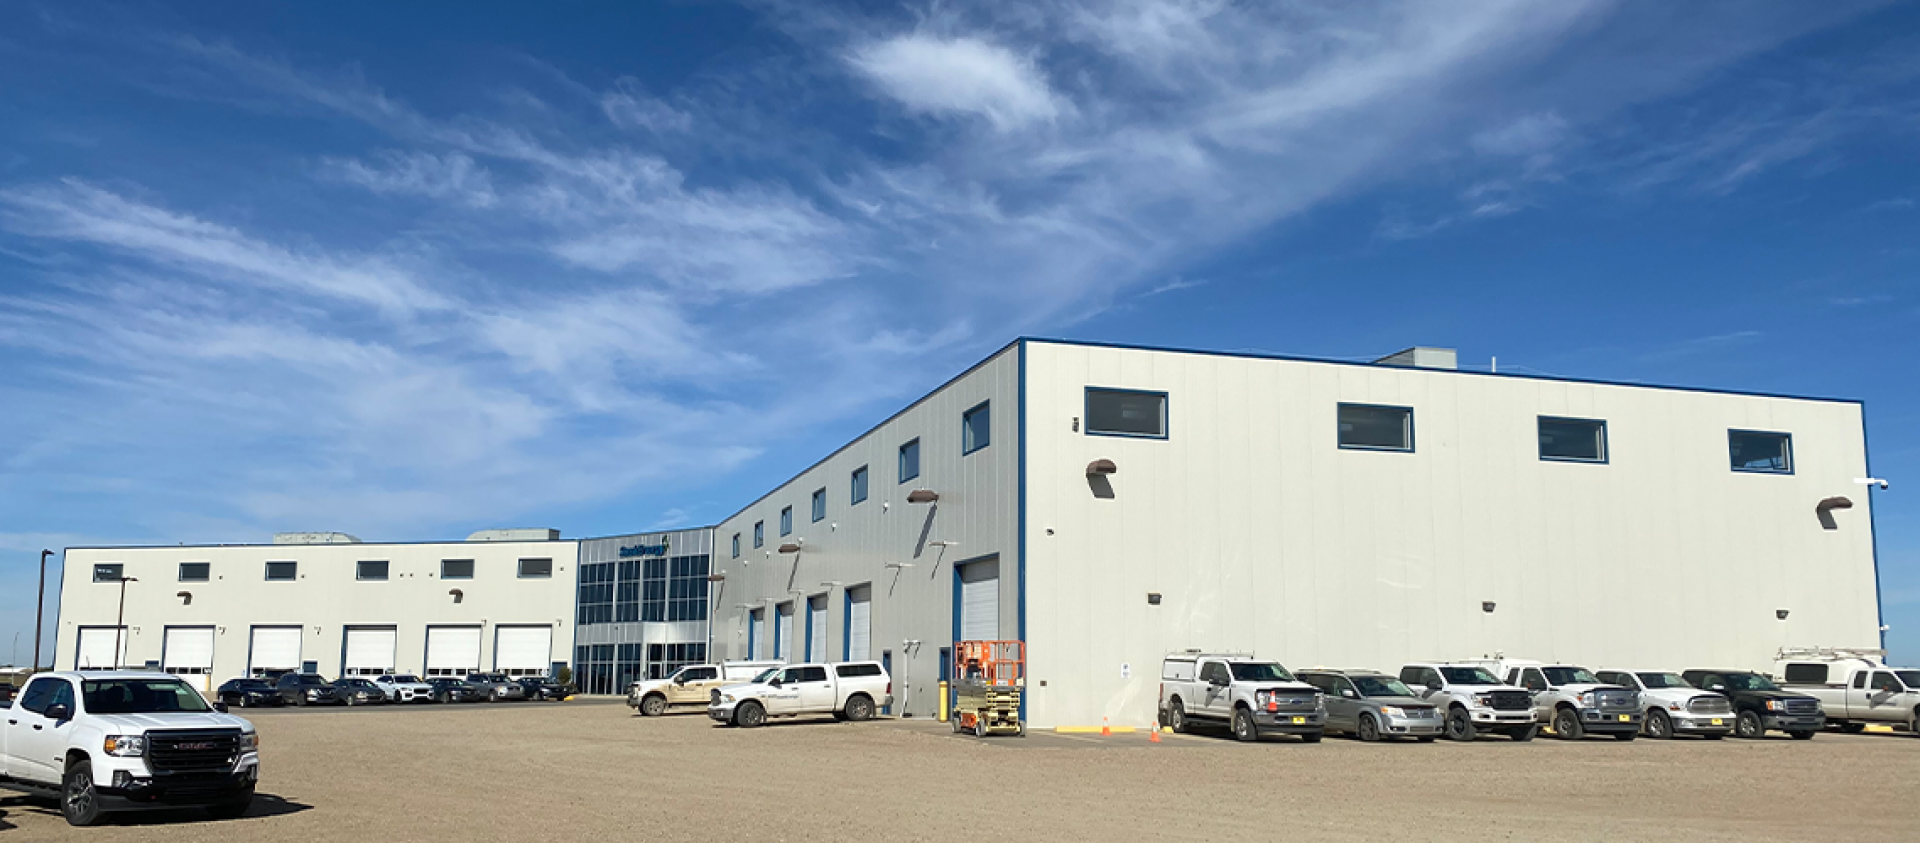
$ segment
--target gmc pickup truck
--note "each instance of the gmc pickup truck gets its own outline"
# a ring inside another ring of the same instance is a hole
[[[1828,724],[1849,733],[1861,733],[1869,724],[1892,725],[1920,733],[1920,670],[1888,667],[1884,664],[1882,650],[1824,651],[1784,651],[1775,672],[1783,678],[1781,686],[1784,690],[1809,695],[1819,700]]]
[[[779,669],[763,681],[723,686],[710,691],[708,713],[711,718],[727,725],[751,728],[762,726],[770,716],[798,716],[806,714],[830,714],[837,720],[865,721],[872,718],[878,707],[889,706],[893,703],[890,678],[880,662],[862,661],[831,664],[798,664]]]
[[[1211,721],[1229,725],[1236,740],[1255,742],[1264,734],[1292,734],[1311,744],[1320,741],[1324,733],[1327,711],[1323,694],[1312,685],[1299,681],[1279,662],[1258,659],[1249,654],[1209,654],[1187,651],[1167,656],[1163,662],[1159,709],[1160,721],[1178,733],[1188,732],[1195,721]]]
[[[1797,741],[1810,739],[1825,726],[1825,718],[1819,701],[1812,696],[1783,690],[1764,675],[1748,671],[1701,669],[1690,669],[1682,673],[1683,679],[1696,687],[1727,696],[1735,712],[1735,736],[1747,739],[1763,738],[1768,730],[1784,731]]]
[[[248,811],[259,776],[258,740],[254,727],[246,720],[224,713],[224,706],[210,706],[198,691],[171,674],[139,671],[90,671],[37,674],[4,713],[5,727],[0,733],[0,786],[57,799],[66,822],[77,827],[95,824],[108,812],[161,808],[201,807],[217,818],[235,818]]]

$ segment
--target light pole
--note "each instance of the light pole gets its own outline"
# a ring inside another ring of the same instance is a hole
[[[50,550],[43,550],[41,556],[39,579],[39,585],[36,594],[36,633],[34,641],[34,650],[32,659],[34,663],[32,672],[38,673],[38,664],[41,648],[42,610],[43,612],[45,571],[47,559],[54,553]]]
[[[124,632],[124,606],[127,583],[139,581],[135,578],[122,576],[119,580],[120,588],[119,610],[116,622],[115,669],[122,669],[121,661],[124,655],[122,640]]]

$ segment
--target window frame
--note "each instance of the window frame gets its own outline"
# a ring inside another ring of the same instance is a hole
[[[896,484],[903,484],[911,480],[917,479],[921,474],[920,446],[921,442],[919,436],[901,444],[897,450],[898,457],[896,467],[898,476]],[[913,474],[906,474],[903,468],[909,448],[912,448],[913,462]]]
[[[1540,461],[1547,462],[1575,463],[1605,465],[1610,464],[1611,455],[1608,420],[1604,419],[1583,418],[1579,417],[1538,415],[1536,419],[1536,449]],[[1598,440],[1600,453],[1598,459],[1579,457],[1551,456],[1544,453],[1544,446],[1538,440],[1541,424],[1547,422],[1567,422],[1599,425]]]
[[[1166,440],[1170,438],[1170,394],[1164,391],[1095,386],[1084,386],[1083,403],[1082,430],[1085,435],[1135,439]],[[1147,434],[1110,431],[1097,431],[1092,428],[1091,400],[1095,392],[1113,394],[1155,396],[1161,400],[1160,411],[1160,434]]]
[[[124,562],[95,562],[91,574],[93,583],[117,583],[126,577]],[[117,572],[116,576],[108,578],[101,578],[102,569],[111,565]]]
[[[742,551],[741,532],[733,532],[732,537],[731,546],[732,558],[737,559],[740,557]]]
[[[992,424],[991,399],[987,399],[962,412],[961,453],[963,457],[990,447],[992,443]],[[969,422],[983,411],[986,415],[985,436],[986,441],[978,443],[970,442],[973,427]]]
[[[517,558],[516,565],[516,579],[552,579],[554,570],[554,559],[549,557],[528,557],[526,558]],[[547,562],[547,574],[528,574],[525,567],[526,562]]]
[[[391,560],[356,560],[355,581],[360,582],[380,582],[389,581],[391,576]],[[387,566],[380,577],[372,577],[366,576],[363,566],[373,563],[377,563]]]
[[[211,561],[183,561],[178,563],[177,582],[200,583],[211,581]],[[187,565],[196,565],[205,566],[206,574],[201,577],[189,579],[186,575],[186,569]]]
[[[267,582],[288,582],[297,581],[299,577],[298,564],[297,560],[265,560],[263,567],[263,580]],[[273,565],[292,565],[292,575],[284,578],[272,577]]]
[[[827,507],[827,488],[823,486],[813,492],[811,496],[810,507],[810,523],[817,523],[826,519]]]
[[[439,578],[444,581],[448,580],[459,581],[473,581],[477,572],[477,565],[476,560],[469,558],[461,558],[457,559],[444,559],[440,560]],[[462,576],[448,576],[447,571],[448,563],[466,562],[470,567],[468,575]]]
[[[863,465],[850,472],[850,501],[849,506],[855,506],[867,500],[870,494],[870,473],[868,465]]]
[[[793,505],[788,505],[781,510],[780,527],[779,537],[785,537],[791,535],[793,530]]]
[[[1346,450],[1387,453],[1416,453],[1416,437],[1415,408],[1411,406],[1350,402],[1336,402],[1336,443],[1339,450]],[[1401,411],[1405,412],[1405,447],[1347,444],[1340,441],[1340,426],[1339,410],[1345,407]]]
[[[1728,428],[1728,452],[1731,471],[1736,473],[1782,475],[1790,476],[1795,474],[1796,466],[1793,444],[1793,436],[1792,432]],[[1785,469],[1751,468],[1731,465],[1733,440],[1737,435],[1749,435],[1775,437],[1781,438],[1785,443],[1784,453],[1786,464]]]

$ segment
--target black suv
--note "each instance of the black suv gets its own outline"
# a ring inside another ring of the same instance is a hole
[[[335,686],[319,674],[305,673],[288,673],[281,676],[276,684],[276,688],[285,703],[290,705],[301,706],[313,704],[338,704],[346,702],[339,694]]]
[[[244,707],[267,706],[280,706],[285,704],[285,700],[278,691],[274,683],[258,678],[235,678],[223,683],[217,690],[217,701],[230,706]]]
[[[1763,737],[1767,730],[1785,731],[1796,740],[1810,740],[1826,723],[1818,698],[1783,690],[1764,675],[1748,671],[1693,669],[1682,672],[1683,679],[1698,688],[1727,695],[1735,711],[1735,735],[1742,738],[1755,739]]]
[[[561,700],[571,695],[573,691],[571,687],[544,676],[522,676],[515,679],[525,690],[527,700]]]

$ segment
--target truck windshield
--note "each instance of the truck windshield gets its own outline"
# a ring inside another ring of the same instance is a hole
[[[1355,676],[1350,677],[1361,695],[1370,697],[1389,696],[1415,696],[1410,688],[1398,680],[1389,677],[1379,676]]]
[[[82,684],[82,693],[86,711],[91,714],[116,714],[178,712],[207,712],[212,710],[200,693],[178,679],[135,679],[86,680]]]
[[[1589,671],[1583,668],[1573,667],[1545,667],[1543,671],[1550,683],[1556,686],[1575,684],[1599,684],[1599,680]]]
[[[1266,681],[1294,681],[1294,677],[1283,667],[1277,663],[1240,662],[1228,664],[1234,680],[1255,682]]]
[[[1678,674],[1669,673],[1648,672],[1635,674],[1647,689],[1684,689],[1694,687]]]
[[[1729,690],[1771,691],[1781,690],[1772,681],[1761,675],[1748,673],[1730,673],[1723,676]]]
[[[764,670],[752,678],[751,683],[764,683],[780,672],[782,668],[775,667]]]
[[[1447,683],[1452,684],[1479,685],[1497,685],[1502,683],[1484,668],[1474,667],[1439,667],[1440,671]]]

